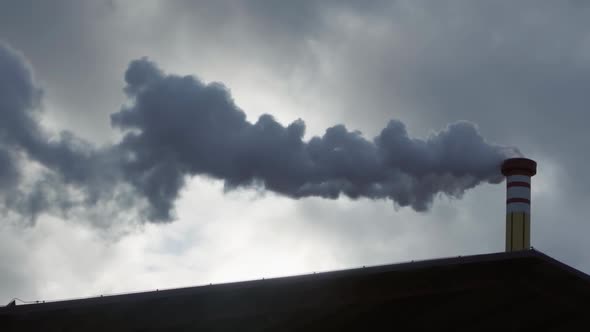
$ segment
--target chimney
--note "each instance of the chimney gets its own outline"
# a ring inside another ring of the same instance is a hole
[[[530,248],[530,223],[531,177],[536,174],[537,163],[531,159],[523,158],[512,158],[504,161],[502,165],[502,174],[506,176],[507,189],[506,230],[506,251],[511,252]]]

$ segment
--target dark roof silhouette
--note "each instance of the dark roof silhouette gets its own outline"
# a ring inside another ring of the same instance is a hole
[[[557,331],[586,329],[590,328],[590,277],[538,251],[532,249],[518,252],[488,254],[422,261],[279,278],[63,301],[0,308],[0,330],[5,331],[333,331],[405,330],[474,331],[553,330]]]

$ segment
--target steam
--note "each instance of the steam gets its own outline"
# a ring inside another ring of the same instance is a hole
[[[474,124],[467,122],[454,123],[422,140],[409,137],[404,124],[393,119],[372,141],[340,124],[328,128],[323,135],[304,141],[305,123],[300,119],[284,127],[269,114],[262,115],[255,123],[247,122],[245,114],[234,102],[227,88],[219,83],[205,84],[196,77],[166,74],[146,58],[132,61],[125,74],[126,85],[124,90],[129,98],[128,106],[111,115],[111,125],[124,133],[122,140],[110,146],[97,147],[78,138],[72,132],[63,132],[55,138],[47,134],[38,122],[39,104],[43,92],[35,85],[31,70],[21,56],[6,46],[0,46],[0,198],[4,198],[5,207],[33,217],[44,211],[58,210],[65,213],[75,205],[91,206],[119,201],[123,205],[145,203],[144,216],[151,221],[167,221],[174,218],[174,203],[182,189],[187,176],[205,176],[221,180],[227,190],[243,187],[257,187],[296,199],[313,196],[335,199],[343,195],[352,198],[388,199],[400,206],[409,206],[418,211],[426,211],[438,193],[460,198],[465,191],[482,183],[499,183],[502,179],[498,166],[507,157],[519,154],[517,150],[488,143],[480,134]],[[39,164],[44,168],[43,175],[35,185],[23,190],[23,178],[18,166],[24,159]],[[116,210],[122,206],[110,204]]]

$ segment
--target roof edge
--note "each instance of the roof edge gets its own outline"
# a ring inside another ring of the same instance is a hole
[[[529,249],[533,254],[542,259],[555,266],[573,274],[581,279],[585,281],[590,282],[590,275],[587,274],[573,267],[554,258],[534,248]]]
[[[261,283],[282,283],[298,278],[302,280],[317,279],[328,279],[365,273],[369,274],[398,271],[417,270],[434,267],[498,261],[533,257],[541,259],[561,269],[569,272],[584,280],[590,282],[590,276],[543,253],[533,248],[511,252],[501,252],[431,259],[388,264],[320,272],[315,272],[296,275],[248,280],[242,281],[165,289],[88,297],[51,301],[45,301],[32,304],[25,304],[8,307],[0,307],[0,314],[6,314],[22,310],[29,311],[42,310],[46,308],[66,307],[87,304],[107,304],[122,300],[131,301],[148,298],[173,296],[179,294],[197,294],[217,288],[236,289],[255,286]]]

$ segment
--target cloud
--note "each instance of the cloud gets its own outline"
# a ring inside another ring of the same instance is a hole
[[[11,153],[4,149],[0,149],[0,187],[5,188],[13,188],[14,184],[18,182],[19,174],[18,168]]]

